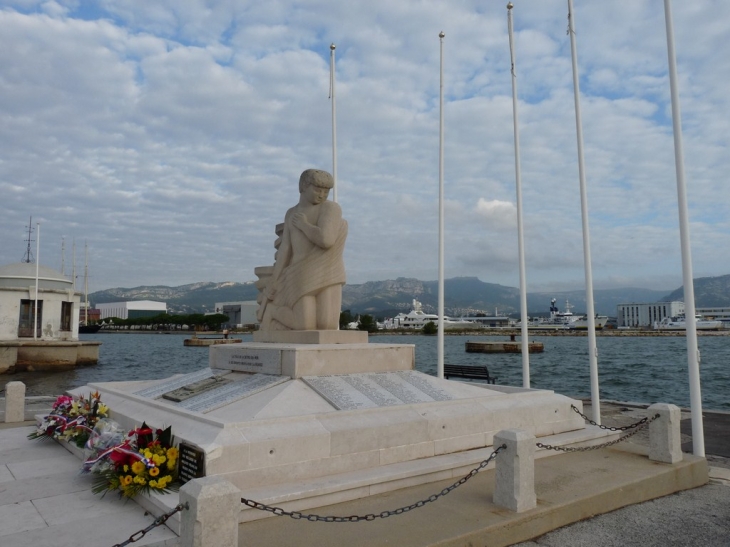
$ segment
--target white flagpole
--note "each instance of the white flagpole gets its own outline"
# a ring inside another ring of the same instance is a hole
[[[36,243],[37,243],[36,256],[35,289],[34,316],[33,338],[37,340],[38,312],[38,303],[39,281],[39,267],[40,257],[39,253],[40,237],[40,223],[37,223],[37,236]]]
[[[336,45],[331,42],[330,49],[330,86],[332,118],[332,173],[334,185],[333,188],[333,201],[337,203],[337,146],[336,123],[336,108],[335,85],[335,53]]]
[[[576,124],[581,206],[586,294],[586,309],[588,326],[591,400],[593,419],[597,424],[601,424],[597,358],[598,352],[596,343],[594,302],[589,229],[586,184],[583,148],[582,124],[580,109],[580,97],[576,42],[572,0],[568,0],[568,7],[569,33],[571,46]]]
[[[677,185],[684,293],[690,398],[693,454],[699,457],[705,457],[700,376],[699,369],[700,357],[697,338],[695,315],[695,302],[689,226],[684,164],[680,106],[677,84],[676,53],[674,45],[674,31],[670,0],[664,0],[664,4],[668,51],[668,57],[671,97]]]
[[[445,34],[442,30],[439,34],[440,42],[440,71],[439,120],[439,236],[438,259],[438,319],[437,362],[437,378],[444,378],[444,182],[443,178],[444,172],[444,94],[443,61],[443,42]]]
[[[518,244],[519,266],[520,292],[521,326],[521,339],[523,388],[530,388],[529,348],[525,264],[523,221],[520,158],[518,114],[517,84],[513,36],[513,26],[512,13],[513,5],[510,1],[507,5],[508,15],[508,28],[511,64],[513,114],[515,161],[516,192],[517,208]]]

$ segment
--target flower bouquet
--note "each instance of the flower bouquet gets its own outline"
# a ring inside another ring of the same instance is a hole
[[[98,420],[107,417],[109,413],[108,407],[101,402],[101,395],[97,392],[93,392],[87,398],[83,396],[74,397],[66,395],[59,396],[53,405],[51,413],[44,417],[36,430],[28,435],[29,439],[51,438],[76,444],[80,449],[84,446]]]
[[[96,475],[91,492],[105,494],[110,491],[118,491],[120,497],[132,498],[141,492],[168,493],[179,489],[178,474],[178,450],[173,444],[174,440],[170,428],[153,430],[143,423],[141,427],[130,432],[125,436],[117,432],[117,424],[100,423],[87,444],[88,455],[82,469]]]

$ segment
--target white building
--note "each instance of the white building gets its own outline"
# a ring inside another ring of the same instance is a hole
[[[0,372],[24,370],[49,370],[71,368],[78,365],[95,364],[98,360],[99,341],[78,341],[80,295],[74,290],[72,281],[56,270],[31,263],[18,263],[0,267]],[[38,273],[36,291],[36,268]]]
[[[639,303],[626,303],[617,305],[617,324],[618,328],[625,327],[637,328],[642,327],[652,327],[655,322],[659,322],[666,317],[675,317],[684,313],[684,303],[680,301],[673,301],[671,302]]]
[[[259,304],[255,301],[242,301],[240,302],[224,302],[215,304],[214,313],[219,313],[227,315],[229,319],[228,323],[224,324],[224,328],[240,328],[249,325],[255,325],[259,324],[256,314]]]
[[[36,264],[30,263],[17,263],[0,268],[0,340],[35,339],[78,340],[80,293],[76,293],[73,288],[73,283],[59,272],[47,267],[38,265],[38,321],[35,320],[36,302],[35,298]],[[34,325],[36,329],[35,338],[33,333]]]
[[[167,307],[165,302],[160,302],[145,300],[133,301],[95,304],[95,308],[100,311],[100,319],[103,320],[107,318],[115,317],[121,319],[134,319],[144,317],[152,317],[167,312]]]

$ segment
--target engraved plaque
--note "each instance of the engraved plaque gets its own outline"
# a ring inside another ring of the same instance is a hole
[[[210,367],[196,372],[190,373],[144,389],[134,392],[135,395],[148,398],[156,398],[165,393],[200,380],[229,372],[230,370],[226,371],[218,370],[214,371]]]
[[[180,442],[178,446],[179,453],[178,470],[179,481],[184,484],[190,480],[203,477],[205,476],[205,455],[202,450],[184,442]]]
[[[281,374],[281,351],[272,349],[241,347],[233,347],[224,352],[219,349],[216,355],[216,362],[214,366],[243,372],[273,374],[277,375]]]
[[[254,374],[240,380],[216,387],[208,391],[199,394],[180,402],[178,406],[193,411],[206,413],[279,384],[291,380],[289,376],[278,376],[263,374]]]
[[[401,371],[399,372],[369,373],[323,376],[307,376],[302,378],[305,382],[337,409],[348,410],[363,408],[373,408],[405,404],[452,400],[452,396],[428,377],[413,371]]]
[[[176,402],[180,402],[200,394],[217,388],[232,382],[220,376],[214,376],[184,386],[169,392],[163,394],[162,398]]]

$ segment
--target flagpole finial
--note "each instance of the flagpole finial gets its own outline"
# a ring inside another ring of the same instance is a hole
[[[439,34],[439,37],[443,39],[445,36],[445,34],[442,30]]]
[[[336,45],[333,43],[331,43],[330,48],[333,52],[336,48]]]
[[[508,2],[507,7],[508,10],[510,10],[514,7],[513,6],[512,2]]]

